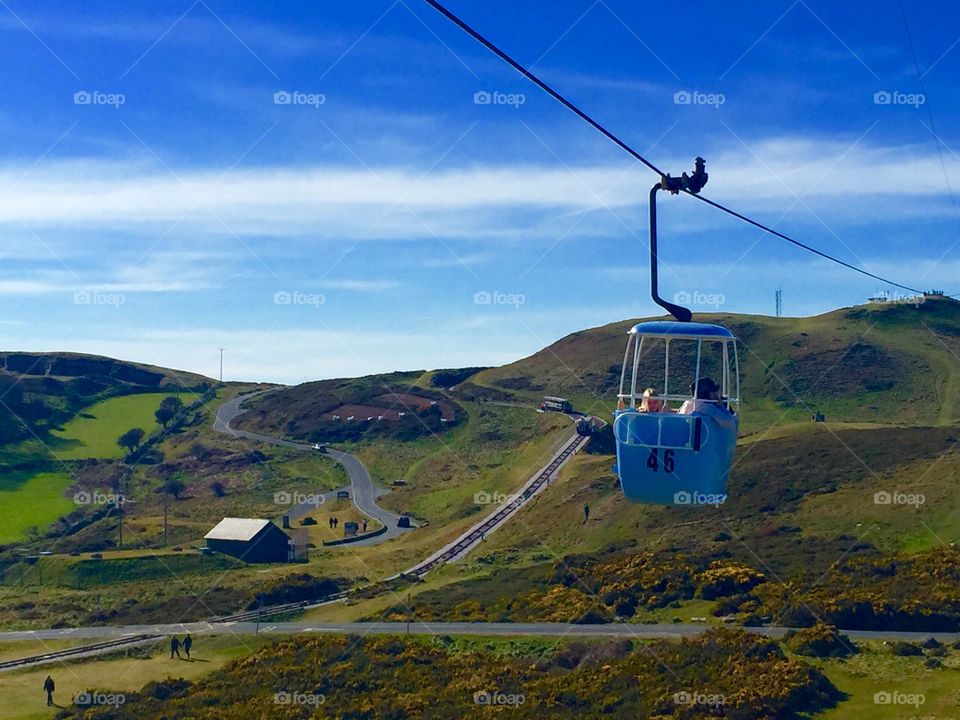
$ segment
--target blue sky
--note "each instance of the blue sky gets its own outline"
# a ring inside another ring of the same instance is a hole
[[[646,196],[656,177],[417,0],[340,3],[251,3],[243,6],[213,0],[135,3],[0,2],[0,134],[0,283],[2,348],[92,352],[215,374],[222,345],[227,378],[290,382],[387,370],[497,364],[521,357],[577,329],[655,313],[647,286]],[[916,287],[960,291],[960,218],[947,186],[960,192],[957,77],[960,69],[960,9],[904,0],[922,77],[923,97],[897,1],[643,4],[614,0],[531,3],[449,1],[449,6],[665,169],[678,174],[702,154],[711,176],[704,193],[859,266]],[[786,314],[806,315],[860,302],[883,285],[818,260],[683,196],[661,202],[662,293],[686,292],[725,311],[772,313],[774,289],[782,286]]]

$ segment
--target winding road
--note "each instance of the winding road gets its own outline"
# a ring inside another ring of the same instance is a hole
[[[390,492],[376,484],[363,464],[355,455],[329,448],[323,453],[340,464],[346,471],[350,479],[350,486],[322,493],[323,503],[335,501],[338,491],[348,490],[354,504],[360,512],[387,527],[386,531],[376,535],[350,542],[348,546],[361,546],[378,544],[408,532],[411,528],[398,527],[400,516],[376,505],[376,497]],[[232,436],[269,444],[315,452],[310,444],[290,441],[261,434],[232,428],[231,422],[244,411],[241,404],[254,396],[249,394],[239,396],[221,405],[217,412],[213,426],[214,430]],[[310,501],[293,506],[284,513],[294,520],[316,511],[317,503]]]

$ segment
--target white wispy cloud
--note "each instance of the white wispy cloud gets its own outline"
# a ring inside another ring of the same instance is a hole
[[[72,227],[125,228],[178,222],[214,234],[333,237],[360,236],[370,239],[399,238],[549,235],[558,231],[562,214],[607,209],[622,211],[640,206],[646,198],[636,185],[649,183],[649,173],[637,167],[625,173],[623,166],[591,166],[572,169],[526,165],[480,166],[423,173],[409,168],[389,167],[373,169],[338,167],[236,169],[224,176],[214,170],[175,170],[176,175],[145,171],[136,165],[75,161],[45,165],[18,179],[23,170],[9,166],[0,171],[0,223],[25,223],[33,227]],[[936,154],[914,147],[882,148],[841,142],[788,139],[755,142],[749,152],[741,147],[721,154],[711,163],[707,195],[745,210],[769,213],[788,209],[800,195],[819,213],[836,207],[844,211],[840,221],[867,207],[874,222],[904,217],[912,206],[926,214],[949,212],[942,168]],[[947,168],[956,185],[960,185],[960,161],[947,154]],[[616,226],[609,218],[580,230],[611,232]],[[526,212],[525,227],[519,229],[509,210]],[[800,204],[794,211],[807,222],[813,222]],[[679,161],[665,166],[684,167]]]
[[[166,251],[149,254],[143,257],[104,266],[90,263],[90,257],[96,258],[98,251],[93,251],[84,262],[72,257],[66,262],[60,258],[51,259],[41,267],[8,264],[0,274],[0,295],[43,295],[94,291],[109,293],[157,293],[194,292],[218,286],[225,268],[231,267],[229,254],[205,251]]]

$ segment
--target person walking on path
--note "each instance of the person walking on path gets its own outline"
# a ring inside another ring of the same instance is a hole
[[[192,638],[189,632],[188,632],[182,643],[187,659],[190,660],[190,653],[192,645]]]
[[[174,659],[173,658],[175,654],[178,659],[182,658],[179,651],[181,644],[179,640],[176,636],[172,636],[170,643],[170,659]]]
[[[366,533],[367,531],[368,526],[368,522],[367,518],[363,518],[362,521],[362,529],[363,533]]]
[[[53,694],[55,690],[55,684],[52,678],[49,674],[44,681],[43,688],[46,693],[47,697],[47,706],[51,706],[54,704],[53,699]]]
[[[583,513],[584,517],[583,522],[586,523],[588,522],[589,518],[590,509],[588,504],[586,502],[583,507]]]

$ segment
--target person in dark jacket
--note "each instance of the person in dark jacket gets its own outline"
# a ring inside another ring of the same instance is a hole
[[[179,640],[176,636],[172,636],[170,643],[170,657],[172,660],[175,654],[178,659],[182,658],[179,651],[181,644]]]
[[[189,632],[188,632],[182,643],[183,648],[186,654],[187,659],[190,660],[190,653],[192,645],[192,638]]]
[[[43,685],[43,688],[47,695],[47,706],[53,706],[53,694],[55,690],[55,684],[51,676],[48,675]]]

